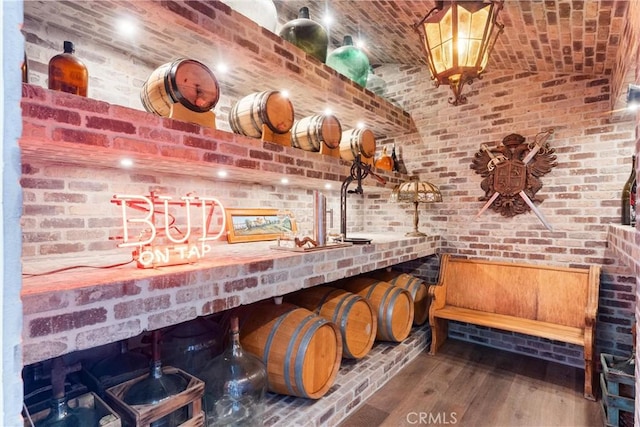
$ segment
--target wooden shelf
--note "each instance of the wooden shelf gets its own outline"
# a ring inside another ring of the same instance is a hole
[[[220,2],[208,2],[179,0],[170,2],[133,0],[91,2],[74,1],[66,2],[25,2],[25,27],[31,22],[50,22],[66,28],[86,45],[95,44],[120,52],[127,52],[139,62],[146,64],[152,69],[180,57],[187,57],[201,61],[212,70],[216,70],[216,64],[223,62],[233,68],[226,74],[216,72],[222,95],[237,99],[254,92],[288,89],[297,119],[321,113],[329,104],[345,130],[355,127],[361,120],[373,131],[377,138],[396,136],[416,131],[416,127],[410,114],[384,99],[361,87],[314,58]],[[140,29],[135,40],[122,39],[113,28],[117,19],[122,16],[128,16],[139,24]]]
[[[223,169],[228,173],[225,181],[266,184],[277,184],[283,176],[288,178],[290,186],[308,189],[324,188],[324,183],[331,182],[337,189],[350,173],[352,162],[318,153],[261,141],[257,139],[156,116],[148,113],[25,84],[23,88],[23,135],[20,141],[23,159],[80,165],[86,168],[89,158],[91,167],[122,169],[120,162],[124,157],[133,160],[136,170],[216,179],[216,171]],[[363,184],[368,192],[390,190],[396,185],[408,179],[408,175],[375,169],[375,173],[387,180],[385,185],[372,178],[364,179]],[[171,141],[154,139],[152,135],[169,132],[173,135]]]
[[[22,297],[24,310],[23,363],[27,364],[137,336],[146,330],[157,329],[260,300],[434,254],[440,242],[438,237],[408,238],[401,235],[368,235],[374,243],[305,253],[270,250],[271,242],[214,245],[214,252],[196,264],[144,270],[131,265],[110,269],[83,269],[23,279]],[[92,45],[104,46],[118,53],[129,52],[132,60],[151,69],[179,57],[192,57],[213,69],[220,60],[236,67],[228,74],[217,76],[223,95],[236,99],[256,91],[289,89],[297,119],[323,111],[328,101],[346,131],[362,121],[379,139],[417,132],[410,114],[362,88],[269,31],[260,27],[220,2],[112,0],[97,2],[25,2],[25,22],[49,23]],[[320,189],[328,182],[340,185],[349,174],[352,162],[166,118],[111,103],[48,90],[34,85],[23,85],[23,134],[20,145],[23,163],[31,161],[77,165],[85,169],[119,169],[122,158],[133,159],[136,170],[171,176],[197,177],[217,181],[216,172],[224,168],[228,181],[272,185],[287,177],[292,188]],[[142,26],[136,41],[121,40],[112,27],[116,18],[125,13]],[[362,182],[366,192],[387,192],[409,176],[376,170],[387,181],[384,185],[369,177]],[[48,266],[46,261],[25,265],[25,273],[36,273],[55,269],[58,259]],[[155,138],[170,133],[170,138]],[[100,259],[102,266],[110,260]]]
[[[440,240],[437,236],[414,238],[405,237],[400,234],[367,234],[373,243],[309,252],[289,252],[271,249],[275,242],[263,242],[216,245],[208,256],[195,264],[149,269],[137,269],[133,263],[112,269],[94,269],[84,268],[47,275],[28,277],[23,280],[22,298],[24,307],[23,359],[26,365],[78,350],[81,350],[137,336],[146,330],[153,330],[276,296],[283,295],[300,289],[330,282],[435,254]],[[40,265],[40,272],[46,271],[46,265]],[[39,273],[32,270],[24,273]]]

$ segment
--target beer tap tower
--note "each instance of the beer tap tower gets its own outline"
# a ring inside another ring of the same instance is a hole
[[[340,231],[343,241],[354,244],[370,244],[372,239],[352,237],[352,238],[347,237],[347,194],[356,194],[363,195],[362,182],[368,175],[370,175],[382,184],[387,184],[384,179],[373,172],[370,165],[362,163],[360,157],[359,153],[355,158],[351,167],[350,174],[343,182],[341,188],[341,209],[340,213],[341,225]],[[357,187],[352,190],[348,190],[349,185],[354,181],[357,181]]]

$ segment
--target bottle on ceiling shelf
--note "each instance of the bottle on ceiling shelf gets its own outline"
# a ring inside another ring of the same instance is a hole
[[[636,156],[632,155],[632,166],[630,175],[623,187],[622,196],[622,210],[621,221],[622,225],[635,225],[636,201],[636,190],[637,186],[636,181]]]
[[[381,153],[380,157],[376,160],[374,165],[378,168],[384,170],[389,171],[393,171],[395,167],[392,157],[388,154],[386,145],[384,146]]]
[[[343,45],[333,51],[327,56],[326,65],[336,70],[361,86],[366,88],[370,65],[367,55],[360,49],[353,45],[353,40],[351,35],[345,35],[343,39]]]
[[[318,23],[310,19],[309,9],[303,6],[299,11],[298,18],[284,24],[280,30],[279,34],[283,39],[288,41],[312,56],[324,63],[327,57],[328,37],[327,33],[324,27]]]
[[[382,97],[386,94],[386,84],[385,80],[381,77],[375,74],[372,67],[370,67],[366,82],[366,88],[375,94]]]
[[[24,52],[24,60],[21,68],[22,74],[22,82],[24,83],[28,83],[28,64],[26,52]]]
[[[74,94],[86,97],[88,89],[88,70],[84,63],[74,55],[75,50],[72,42],[68,41],[64,41],[64,52],[51,58],[48,65],[48,88],[52,90],[56,90]]]
[[[392,157],[393,167],[393,171],[400,172],[399,164],[398,162],[398,158],[396,154],[396,147],[394,143],[392,150],[391,159]]]
[[[257,24],[275,33],[278,22],[278,16],[276,7],[272,0],[254,0],[250,1],[244,0],[223,0],[221,1],[237,12],[245,16]]]
[[[637,199],[637,178],[635,173],[633,179],[631,186],[630,197],[630,225],[634,228],[636,225],[637,204],[636,206]],[[635,166],[635,160],[634,163]]]

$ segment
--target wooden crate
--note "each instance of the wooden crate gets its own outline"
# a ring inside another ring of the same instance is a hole
[[[605,420],[605,424],[609,427],[617,427],[627,425],[633,425],[633,420],[635,400],[635,380],[634,376],[612,369],[613,364],[623,361],[627,358],[601,353],[602,372],[600,376],[602,395],[602,399],[601,403]]]
[[[204,427],[204,413],[202,409],[202,398],[204,394],[204,382],[180,369],[168,366],[162,368],[163,374],[177,374],[183,376],[188,382],[187,388],[182,392],[155,405],[128,405],[122,399],[127,389],[135,383],[146,378],[148,374],[122,383],[106,390],[106,399],[121,416],[125,427],[148,427],[152,423],[184,407],[188,409],[189,418],[179,427]]]
[[[105,398],[107,389],[132,379],[138,378],[148,372],[149,368],[148,367],[144,369],[130,372],[116,376],[97,378],[88,370],[83,368],[79,373],[83,383],[87,385],[88,388],[102,398]]]
[[[92,392],[90,392],[68,400],[68,406],[71,408],[84,408],[95,409],[98,415],[98,424],[102,427],[121,427],[121,419],[119,415],[97,395]],[[34,424],[45,418],[49,415],[50,409],[47,409],[31,415],[31,419]],[[28,419],[24,419],[24,427],[31,427],[31,424]]]

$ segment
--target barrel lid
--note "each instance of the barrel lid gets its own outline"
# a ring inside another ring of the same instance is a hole
[[[376,147],[375,138],[375,134],[370,130],[365,128],[361,130],[360,141],[361,145],[360,145],[362,157],[363,156],[367,158],[371,158],[374,156]]]
[[[324,115],[322,122],[322,133],[323,141],[328,148],[334,149],[339,147],[342,135],[342,131],[341,124],[335,116],[331,115]]]
[[[267,119],[265,121],[271,129],[274,132],[282,134],[287,133],[292,128],[294,121],[294,110],[291,101],[281,91],[270,91],[268,94],[264,104],[264,113]]]
[[[219,85],[217,80],[208,67],[198,61],[191,59],[180,59],[173,63],[169,72],[170,84],[174,90],[170,92],[172,97],[178,102],[190,110],[197,112],[205,112],[211,110],[218,102],[220,95]]]

